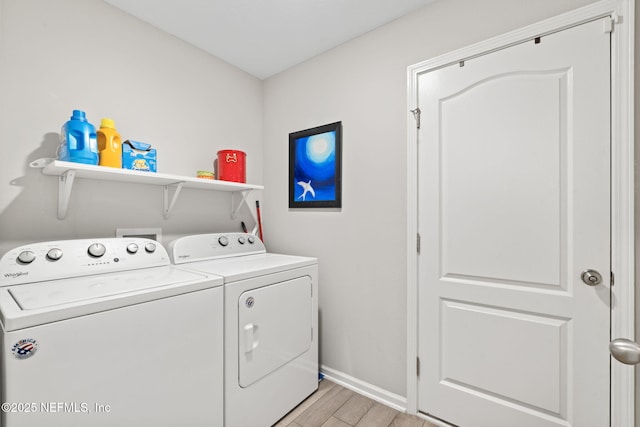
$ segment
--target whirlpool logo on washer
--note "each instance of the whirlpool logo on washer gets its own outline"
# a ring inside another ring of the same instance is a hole
[[[38,343],[36,339],[26,338],[28,339],[23,339],[14,344],[11,350],[14,356],[18,359],[25,359],[29,358],[35,354],[38,347]]]
[[[18,271],[20,272],[10,273],[5,273],[4,276],[6,278],[18,278],[22,276],[30,274],[27,272]]]

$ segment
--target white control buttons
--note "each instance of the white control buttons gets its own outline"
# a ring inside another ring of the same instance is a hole
[[[59,260],[62,256],[63,255],[63,251],[61,249],[57,248],[53,248],[48,251],[46,255],[46,258],[51,261],[55,261]]]
[[[18,262],[24,264],[28,264],[34,261],[35,260],[35,256],[34,252],[30,251],[24,251],[19,254],[17,258]]]
[[[222,236],[218,238],[218,242],[221,246],[226,247],[229,243],[228,238],[226,236]]]
[[[255,242],[255,238],[254,236],[250,236],[248,237],[248,241],[250,244],[254,244]]]
[[[126,249],[129,254],[133,254],[137,253],[138,249],[139,249],[137,244],[133,243],[130,244],[126,246],[128,247]]]
[[[246,241],[244,237],[243,236],[239,236],[241,237],[238,237],[238,242],[241,244],[245,244],[245,240]]]
[[[155,252],[156,248],[156,245],[153,243],[150,242],[145,244],[145,250],[147,253],[151,253]]]
[[[106,250],[105,246],[103,244],[99,243],[94,243],[89,246],[88,250],[88,254],[93,257],[97,258],[101,257],[105,254]]]

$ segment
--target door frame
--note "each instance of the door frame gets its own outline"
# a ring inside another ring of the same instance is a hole
[[[407,111],[418,107],[418,79],[421,74],[498,50],[551,33],[602,17],[611,16],[614,24],[611,41],[611,187],[611,268],[615,275],[615,284],[612,288],[612,301],[616,301],[611,313],[611,337],[634,339],[634,300],[634,126],[634,0],[602,0],[592,4],[452,52],[409,66],[407,76]],[[418,410],[418,378],[416,374],[418,351],[418,255],[416,248],[418,228],[418,133],[414,115],[408,112],[407,119],[407,308],[407,413],[416,414]],[[611,426],[633,427],[635,419],[634,368],[620,363],[611,363]],[[430,421],[443,425],[435,420]]]

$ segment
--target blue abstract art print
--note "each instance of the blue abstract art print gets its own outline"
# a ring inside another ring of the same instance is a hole
[[[341,122],[337,122],[289,134],[289,208],[308,208],[312,207],[341,208],[341,152],[342,126]]]

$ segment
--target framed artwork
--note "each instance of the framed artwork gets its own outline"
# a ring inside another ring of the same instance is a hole
[[[342,122],[336,122],[329,124],[296,132],[289,133],[289,208],[341,208],[341,157],[342,135]]]

